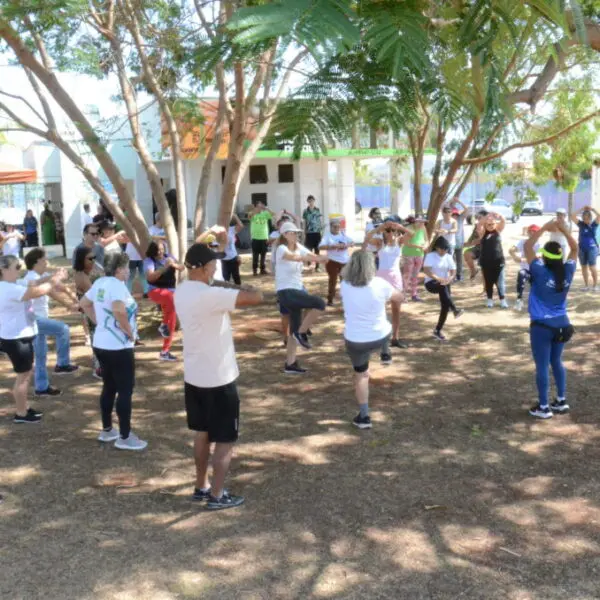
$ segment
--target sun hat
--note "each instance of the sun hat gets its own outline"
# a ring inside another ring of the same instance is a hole
[[[208,245],[199,243],[194,243],[188,250],[185,257],[185,266],[189,269],[193,269],[202,267],[213,260],[217,260],[218,256],[214,251],[210,249]]]
[[[301,232],[301,228],[300,230],[294,223],[288,221],[281,226],[279,231],[282,235],[283,234],[291,232],[297,232],[295,233]]]
[[[567,210],[564,208],[559,208],[556,210],[556,214],[560,214],[567,215]]]

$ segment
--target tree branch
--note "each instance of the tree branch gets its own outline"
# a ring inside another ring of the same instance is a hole
[[[44,125],[48,127],[48,122],[47,124],[41,114],[37,111],[33,105],[22,96],[13,94],[0,90],[0,95],[6,96],[14,99],[22,101],[35,115]]]

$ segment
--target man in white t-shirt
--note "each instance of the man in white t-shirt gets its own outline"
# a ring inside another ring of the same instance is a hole
[[[517,299],[515,305],[515,310],[521,311],[523,307],[522,299],[526,283],[531,281],[530,266],[526,259],[524,250],[525,238],[517,242],[514,246],[510,248],[509,253],[513,260],[520,265],[518,274],[516,287],[517,291]],[[538,225],[533,224],[526,229],[529,239],[541,229]],[[537,254],[541,247],[541,244],[537,243],[534,246],[534,250]]]
[[[337,283],[343,268],[348,262],[350,258],[349,249],[353,244],[353,240],[344,233],[341,229],[341,219],[331,219],[329,229],[320,241],[319,248],[327,251],[328,261],[326,264],[326,270],[328,274],[328,291],[327,302],[328,306],[332,306],[336,291]]]
[[[196,484],[193,497],[197,500],[207,500],[207,508],[211,510],[227,509],[238,506],[244,502],[244,497],[231,495],[223,489],[232,454],[233,444],[238,440],[239,417],[239,399],[236,383],[239,372],[236,359],[229,313],[236,308],[258,304],[264,299],[261,292],[216,287],[212,285],[217,265],[218,256],[205,244],[196,243],[187,250],[185,262],[188,272],[188,279],[178,286],[175,292],[175,308],[181,324],[183,335],[185,398],[188,428],[196,432],[195,444]],[[212,488],[208,478],[208,467],[211,442],[214,442]]]
[[[35,396],[56,396],[61,394],[60,390],[50,385],[47,369],[47,336],[53,336],[56,341],[57,363],[54,369],[56,375],[71,374],[78,370],[78,366],[70,363],[70,336],[69,327],[63,322],[49,318],[49,296],[74,312],[78,309],[77,299],[68,288],[60,284],[56,284],[48,295],[44,295],[32,301],[38,332],[33,341],[35,358],[34,381]],[[38,285],[50,279],[50,274],[46,272],[48,264],[44,248],[34,248],[27,253],[24,260],[27,270],[27,274],[17,282],[26,287],[30,285]]]

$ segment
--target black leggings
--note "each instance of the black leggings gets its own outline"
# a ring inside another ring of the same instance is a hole
[[[500,277],[504,268],[504,264],[492,264],[490,265],[481,265],[485,284],[486,293],[489,300],[493,300],[493,292],[494,284],[497,288],[500,300],[504,300],[504,286],[500,285],[499,282]]]
[[[456,265],[456,281],[462,281],[463,265],[463,247],[461,246],[455,248],[454,253],[454,257]]]
[[[259,262],[260,257],[260,271],[265,273],[266,269],[265,263],[268,247],[268,240],[263,240],[251,239],[252,259],[252,269],[254,274],[256,274],[258,270]]]
[[[222,272],[224,281],[228,282],[231,278],[237,286],[241,284],[240,272],[238,259],[237,255],[235,258],[221,261],[222,267]]]
[[[425,283],[425,288],[431,293],[435,293],[439,294],[440,306],[441,304],[440,314],[436,328],[436,330],[441,331],[447,319],[449,311],[456,312],[456,308],[452,299],[450,285],[443,286],[437,281],[431,280]]]
[[[135,362],[133,349],[109,350],[95,348],[94,350],[102,371],[103,386],[100,397],[100,404],[103,428],[108,431],[112,426],[112,413],[116,402],[116,409],[119,420],[120,435],[124,439],[129,436],[131,427],[132,395],[135,383]]]
[[[522,299],[526,283],[531,281],[530,271],[526,269],[520,269],[519,274],[518,272],[516,291],[517,289],[517,298]]]

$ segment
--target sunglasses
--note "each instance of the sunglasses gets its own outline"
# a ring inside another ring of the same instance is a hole
[[[394,233],[395,231],[394,229],[388,228],[384,230],[387,233]]]
[[[86,260],[90,261],[94,261],[96,257],[95,255],[91,255],[93,256],[88,256],[87,255]]]
[[[88,236],[89,235],[96,237],[100,235],[99,232],[88,232]]]

